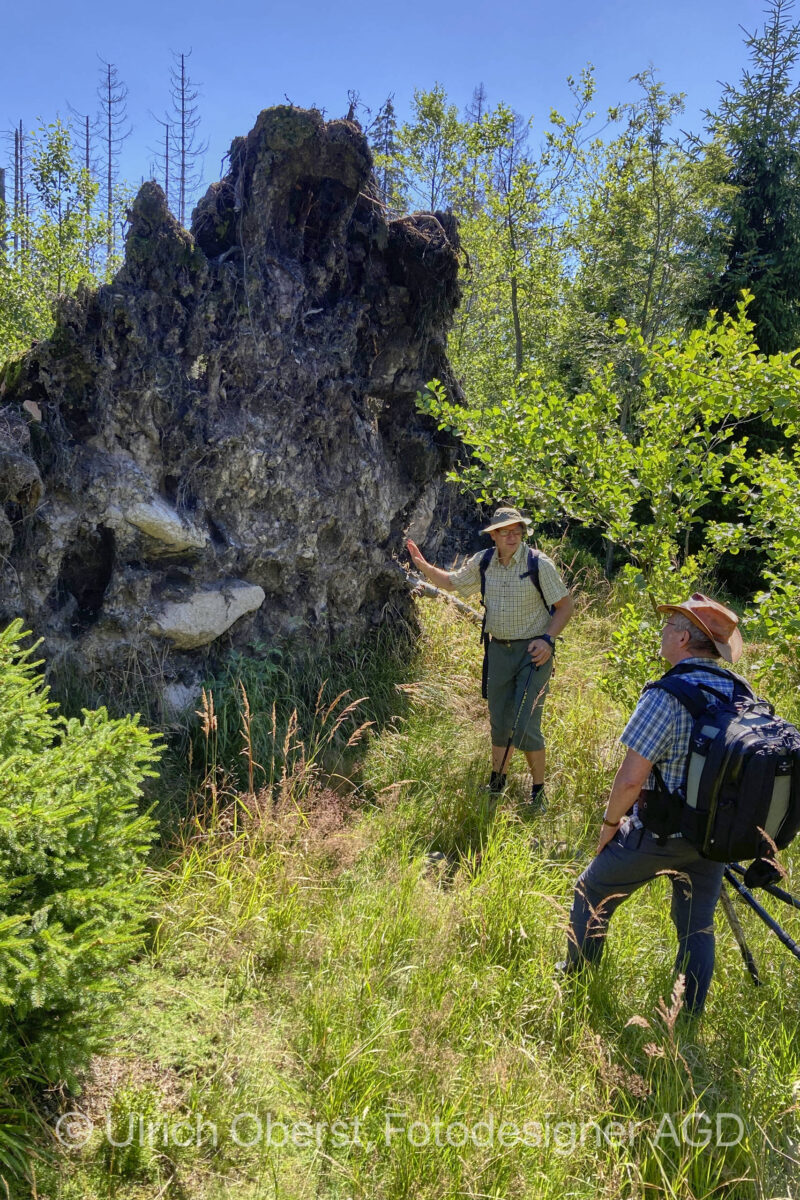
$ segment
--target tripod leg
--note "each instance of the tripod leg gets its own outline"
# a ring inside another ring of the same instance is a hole
[[[755,986],[759,986],[761,982],[756,964],[752,954],[747,944],[743,930],[737,914],[734,909],[730,896],[723,884],[720,896],[721,905],[740,950],[743,960]]]
[[[739,895],[760,918],[796,958],[800,959],[800,946],[790,936],[769,914],[755,898],[747,887],[742,884],[730,870],[727,866],[723,876]]]
[[[779,899],[788,905],[800,911],[800,901],[782,888],[772,883],[761,885],[762,890]],[[737,863],[728,864],[728,869],[740,876],[744,876],[745,872],[741,865]]]

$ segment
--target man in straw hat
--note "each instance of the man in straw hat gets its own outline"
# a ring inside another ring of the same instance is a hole
[[[515,746],[524,752],[532,778],[531,803],[542,805],[545,773],[545,745],[541,730],[542,709],[552,673],[555,640],[572,616],[574,604],[552,560],[537,551],[538,585],[529,577],[528,560],[529,548],[524,538],[530,523],[515,507],[497,507],[490,524],[481,532],[490,536],[496,548],[485,571],[485,624],[487,663],[486,694],[489,708],[492,748],[492,768],[489,789],[497,794],[505,788],[507,766]],[[481,592],[481,562],[484,552],[473,555],[459,570],[448,572],[427,562],[413,541],[407,542],[413,564],[437,587],[467,597]]]
[[[658,842],[656,835],[645,828],[642,819],[649,794],[657,789],[653,768],[659,768],[665,790],[672,792],[682,788],[693,720],[687,710],[676,698],[659,688],[645,689],[620,738],[627,752],[616,774],[603,815],[596,856],[577,881],[571,910],[567,960],[557,966],[565,974],[600,959],[610,919],[618,906],[631,894],[658,875],[667,874],[672,884],[671,916],[679,937],[675,972],[685,972],[685,1008],[694,1015],[702,1011],[713,972],[715,951],[714,910],[721,891],[724,864],[710,861],[677,832]],[[736,613],[701,593],[695,593],[685,603],[660,605],[657,610],[668,615],[661,634],[661,655],[673,667],[679,663],[693,667],[686,682],[709,685],[732,699],[734,681],[704,668],[714,663],[735,664],[743,651]]]

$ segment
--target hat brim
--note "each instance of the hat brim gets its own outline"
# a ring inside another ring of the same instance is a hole
[[[733,665],[740,659],[743,651],[743,639],[737,626],[733,629],[728,640],[724,641],[717,639],[705,623],[692,611],[681,605],[662,604],[657,606],[657,611],[661,613],[674,612],[686,617],[698,628],[704,633],[715,646],[723,659]]]
[[[522,524],[526,530],[530,529],[532,523],[529,518],[522,517],[511,519],[495,523],[481,530],[481,534],[487,534],[502,528],[507,528],[515,525]]]

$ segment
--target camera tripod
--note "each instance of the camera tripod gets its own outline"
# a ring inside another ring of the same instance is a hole
[[[761,920],[796,958],[800,959],[800,947],[760,903],[740,878],[746,874],[744,868],[738,863],[731,863],[725,867],[723,879],[739,896],[744,903],[754,911]],[[720,897],[722,906],[742,955],[746,967],[756,986],[760,985],[761,981],[756,963],[746,941],[742,927],[728,892],[723,885]],[[789,893],[771,881],[758,885],[766,892],[796,910],[800,910],[800,902]]]

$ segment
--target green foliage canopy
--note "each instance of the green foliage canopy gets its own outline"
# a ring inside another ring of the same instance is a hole
[[[5,231],[5,250],[0,249],[0,362],[28,348],[32,340],[48,337],[53,328],[54,306],[61,295],[74,293],[82,282],[93,283],[106,279],[120,263],[106,255],[108,220],[98,202],[98,185],[88,170],[78,165],[68,128],[59,120],[43,126],[29,138],[28,176],[35,198],[31,210],[14,214],[0,212],[0,227]],[[128,201],[127,189],[119,189],[114,201],[112,219],[117,222]]]
[[[643,623],[653,622],[656,603],[678,599],[711,577],[723,551],[738,553],[767,529],[774,543],[771,553],[777,580],[783,580],[797,543],[789,507],[780,501],[786,490],[773,481],[785,477],[783,458],[763,456],[754,463],[747,459],[746,423],[762,417],[790,432],[796,430],[800,405],[800,384],[791,354],[763,356],[755,343],[753,326],[743,301],[735,318],[712,319],[681,341],[665,336],[648,345],[641,332],[618,322],[619,334],[639,364],[639,400],[633,421],[622,422],[628,403],[613,365],[595,373],[585,391],[574,397],[536,372],[520,376],[502,404],[465,407],[452,403],[435,382],[419,401],[421,408],[461,437],[471,452],[471,462],[452,476],[486,504],[502,497],[533,512],[539,520],[576,522],[596,528],[623,551],[628,561],[623,573],[634,599],[619,623],[612,660],[620,668],[610,688],[624,700],[631,700],[649,671],[645,659],[635,668]],[[756,491],[761,520],[747,525],[737,517],[705,523],[702,540],[697,536],[710,498],[721,493],[731,504],[743,501],[743,489]],[[786,623],[764,600],[764,615]],[[786,598],[783,583],[772,595]]]

